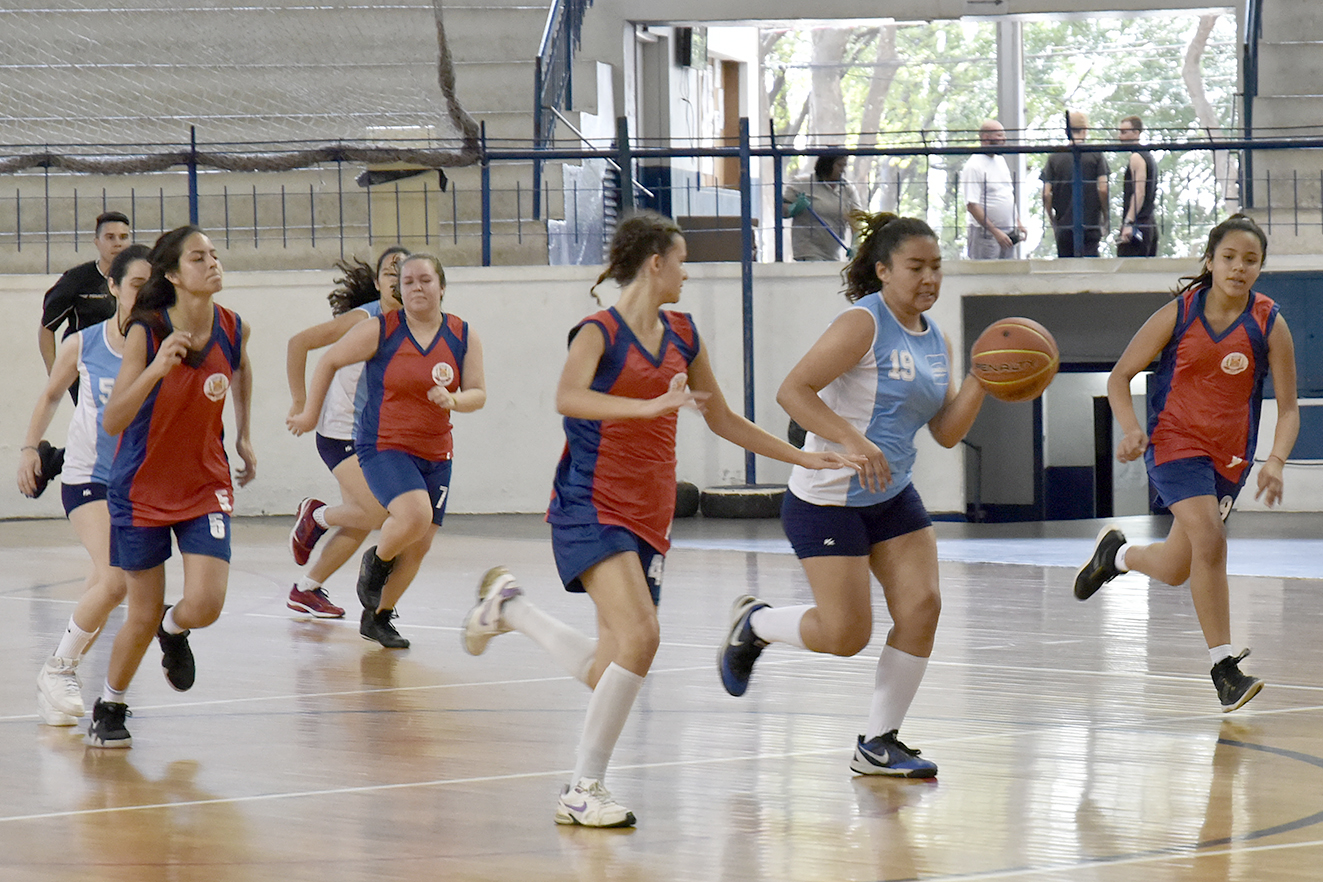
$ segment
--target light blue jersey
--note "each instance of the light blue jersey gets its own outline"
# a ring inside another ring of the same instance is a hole
[[[356,397],[360,378],[363,371],[364,362],[357,362],[340,368],[334,375],[323,404],[316,429],[316,433],[325,437],[340,440],[352,440],[356,408]],[[354,308],[365,313],[370,318],[379,317],[382,313],[380,301],[376,299]]]
[[[914,437],[942,407],[950,382],[950,368],[945,339],[934,320],[924,315],[925,331],[913,333],[900,324],[887,307],[879,293],[864,296],[849,308],[865,310],[874,318],[875,332],[872,346],[860,361],[820,391],[819,398],[881,449],[890,467],[892,482],[879,493],[865,490],[853,469],[812,470],[794,466],[788,488],[802,500],[819,505],[868,506],[891,499],[911,483],[916,452]],[[844,450],[841,446],[809,432],[804,447],[805,451]]]
[[[118,437],[107,434],[103,427],[103,414],[122,361],[122,355],[113,350],[108,342],[109,323],[112,319],[78,331],[65,344],[79,345],[78,366],[80,395],[68,428],[64,466],[61,475],[62,484],[107,483]]]

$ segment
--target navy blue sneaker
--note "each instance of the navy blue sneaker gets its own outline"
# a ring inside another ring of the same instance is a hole
[[[364,610],[376,613],[384,586],[394,566],[394,559],[385,562],[376,556],[377,547],[373,546],[365,551],[362,557],[356,588],[357,595]]]
[[[908,747],[899,740],[897,730],[891,730],[866,741],[859,735],[850,768],[860,775],[878,775],[911,778],[931,778],[937,775],[937,764],[920,757],[920,751]]]
[[[89,746],[101,748],[129,748],[132,743],[130,734],[126,726],[126,717],[133,715],[125,703],[106,702],[98,697],[93,708],[92,719],[85,742]]]
[[[718,653],[718,667],[723,686],[730,695],[739,697],[746,692],[754,663],[768,643],[756,636],[748,620],[754,611],[771,606],[750,595],[744,595],[736,599],[732,608],[732,621],[727,638]]]
[[[1097,538],[1093,555],[1077,572],[1074,584],[1074,593],[1077,599],[1083,601],[1088,599],[1104,585],[1123,572],[1115,564],[1116,553],[1126,541],[1124,534],[1115,527],[1107,526],[1102,529]]]

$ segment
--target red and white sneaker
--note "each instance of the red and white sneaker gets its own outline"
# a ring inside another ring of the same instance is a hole
[[[297,565],[302,566],[307,563],[314,547],[327,530],[327,528],[319,526],[313,516],[317,509],[325,507],[325,503],[315,498],[305,498],[300,503],[296,513],[296,522],[290,534],[290,550]]]
[[[317,588],[310,591],[301,591],[296,583],[290,591],[286,606],[293,610],[311,615],[318,618],[343,618],[345,610],[331,603],[327,594],[323,588]]]

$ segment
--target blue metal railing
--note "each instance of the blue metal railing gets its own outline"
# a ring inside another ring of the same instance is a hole
[[[1243,105],[1244,138],[1253,139],[1253,105],[1258,93],[1259,42],[1262,36],[1262,14],[1263,0],[1247,0],[1243,52],[1244,87]],[[1253,151],[1246,151],[1243,155],[1242,164],[1241,197],[1245,207],[1252,209],[1255,205],[1253,182]]]
[[[551,142],[556,122],[556,109],[570,109],[573,102],[573,60],[580,43],[583,18],[593,0],[554,0],[548,14],[535,64],[534,94],[533,98],[534,116],[533,146],[536,150]],[[541,218],[540,186],[541,182],[541,160],[534,159],[533,220]]]

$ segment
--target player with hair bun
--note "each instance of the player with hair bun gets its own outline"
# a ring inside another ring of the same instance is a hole
[[[1116,458],[1125,463],[1144,456],[1149,480],[1175,519],[1164,542],[1131,546],[1118,528],[1107,525],[1099,534],[1092,557],[1077,572],[1073,593],[1084,601],[1122,572],[1134,570],[1173,586],[1189,580],[1192,601],[1213,663],[1210,673],[1224,713],[1241,707],[1262,689],[1262,680],[1239,671],[1248,649],[1234,655],[1231,639],[1225,522],[1254,462],[1264,381],[1271,374],[1278,413],[1271,450],[1258,469],[1256,498],[1273,507],[1282,497],[1284,467],[1300,429],[1293,338],[1274,301],[1252,290],[1267,254],[1267,236],[1250,217],[1236,213],[1210,231],[1200,274],[1185,278],[1175,299],[1155,312],[1137,332],[1108,376],[1108,399],[1122,435]],[[1130,390],[1131,379],[1158,360],[1150,393],[1147,432],[1136,418]]]
[[[860,247],[843,272],[845,297],[854,304],[843,311],[782,382],[777,400],[808,432],[804,450],[835,451],[864,459],[863,472],[795,467],[782,510],[783,526],[808,578],[816,604],[774,607],[748,594],[735,600],[728,637],[718,655],[722,685],[734,696],[746,692],[755,660],[771,641],[844,657],[864,650],[872,635],[871,576],[880,582],[893,623],[877,665],[875,685],[865,732],[858,738],[850,767],[859,774],[907,777],[935,777],[938,766],[901,742],[897,733],[924,676],[941,608],[936,539],[929,515],[911,481],[917,431],[926,425],[940,445],[952,448],[966,435],[980,410],[986,391],[971,373],[958,388],[951,381],[952,358],[948,342],[927,313],[940,296],[942,258],[936,235],[924,221],[886,214],[858,215]]]
[[[612,240],[608,265],[593,287],[610,278],[622,288],[616,305],[588,316],[570,332],[569,352],[557,389],[557,409],[563,416],[567,442],[555,475],[548,516],[557,568],[566,591],[587,593],[596,606],[598,631],[596,640],[554,619],[532,603],[503,566],[490,569],[479,585],[478,602],[465,619],[464,642],[470,654],[481,654],[492,637],[510,630],[521,631],[547,650],[557,664],[592,689],[573,775],[557,803],[555,822],[601,828],[634,825],[635,813],[616,802],[603,781],[610,758],[659,645],[658,602],[676,495],[675,435],[679,409],[698,409],[714,433],[759,455],[816,468],[845,468],[852,460],[836,453],[798,451],[732,411],[723,397],[691,316],[663,308],[678,301],[685,278],[686,243],[678,226],[668,218],[644,211],[621,222]]]
[[[318,499],[306,498],[298,505],[295,524],[290,535],[291,552],[297,565],[307,564],[314,547],[329,528],[336,528],[313,564],[289,592],[287,607],[321,618],[340,618],[345,611],[331,602],[322,584],[353,556],[371,531],[380,527],[387,513],[373,496],[363,476],[354,447],[355,395],[364,364],[360,362],[345,366],[335,373],[316,424],[316,450],[339,484],[342,503],[330,507]],[[374,267],[358,260],[335,264],[344,274],[328,297],[335,318],[295,333],[287,346],[287,374],[292,402],[289,417],[302,413],[307,400],[306,377],[307,358],[309,351],[334,344],[359,323],[399,308],[398,266],[409,250],[396,244],[382,252]]]

